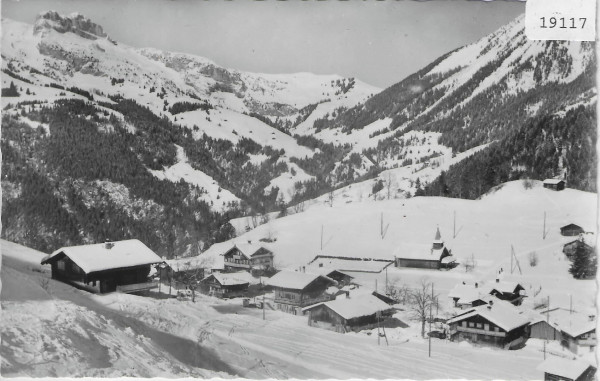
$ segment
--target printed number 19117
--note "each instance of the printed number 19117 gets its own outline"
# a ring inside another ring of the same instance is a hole
[[[545,17],[541,17],[541,28],[545,28],[576,29],[580,28],[583,29],[585,25],[587,18],[579,18],[577,23],[577,18],[568,18],[562,17],[558,18],[554,17],[547,18]]]

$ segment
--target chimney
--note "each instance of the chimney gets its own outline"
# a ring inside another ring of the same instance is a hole
[[[475,283],[475,288],[478,288],[478,283]]]
[[[346,298],[349,299],[350,297],[350,292],[348,291],[346,291]]]
[[[320,268],[323,267],[323,263],[319,263],[319,266]]]
[[[250,240],[247,241],[249,245],[250,244],[253,242]]]
[[[305,266],[302,266],[302,272],[305,273]]]
[[[499,278],[496,278],[496,283],[499,283]]]

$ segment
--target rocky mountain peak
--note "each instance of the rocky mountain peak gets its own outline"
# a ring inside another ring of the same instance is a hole
[[[89,19],[78,13],[74,13],[67,16],[64,16],[55,11],[46,11],[37,16],[34,26],[34,35],[42,34],[50,30],[54,30],[60,33],[72,32],[84,38],[94,40],[101,38],[106,38],[107,34],[103,31],[103,27],[93,22]]]

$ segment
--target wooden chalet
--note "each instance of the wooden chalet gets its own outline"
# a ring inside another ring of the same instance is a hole
[[[332,295],[325,292],[329,287],[336,284],[334,280],[323,275],[299,272],[287,271],[281,271],[264,282],[268,285],[273,287],[275,296],[274,303],[276,309],[296,315],[301,313],[302,308],[311,305],[321,302],[331,300]]]
[[[247,272],[241,272],[237,273],[214,273],[201,280],[200,284],[200,288],[203,293],[221,298],[227,298],[244,296],[247,291],[251,280],[248,278],[252,276]]]
[[[262,246],[249,243],[236,244],[224,253],[224,267],[225,271],[237,271],[241,270],[250,271],[251,269],[262,270],[268,270],[274,268],[274,254],[269,250]]]
[[[564,180],[556,179],[545,179],[543,182],[543,187],[549,189],[553,190],[558,191],[564,190],[566,186],[566,182]]]
[[[42,260],[40,264],[50,264],[51,268],[52,278],[77,285],[87,289],[104,293],[116,291],[127,292],[136,292],[145,291],[157,286],[157,282],[149,282],[148,278],[152,265],[162,263],[163,260],[139,240],[134,239],[129,240],[60,248]]]
[[[477,283],[469,284],[463,282],[457,285],[447,294],[452,299],[455,307],[465,309],[487,304],[492,297],[489,293],[489,288],[483,287]]]
[[[473,308],[448,320],[450,338],[454,341],[467,341],[475,343],[494,346],[506,349],[513,349],[522,346],[526,341],[529,335],[528,328],[529,324],[529,320],[523,315],[511,304],[503,301],[491,301],[487,304]]]
[[[594,381],[597,368],[583,360],[578,359],[572,360],[554,356],[547,359],[536,368],[544,373],[544,381]]]
[[[494,296],[501,300],[507,301],[514,305],[520,305],[525,297],[524,293],[525,289],[523,286],[516,282],[511,282],[501,281],[498,279],[496,279],[496,283],[490,286],[491,289],[489,293]]]
[[[455,258],[451,254],[449,250],[445,246],[444,242],[441,238],[440,232],[438,227],[433,243],[431,247],[429,248],[421,246],[405,248],[397,251],[395,257],[395,263],[396,267],[406,267],[430,269],[452,268],[456,266]]]
[[[573,257],[578,250],[585,250],[586,254],[590,254],[594,252],[595,248],[587,243],[582,235],[581,237],[575,240],[571,241],[567,243],[563,246],[563,252],[569,259],[573,259]]]
[[[371,329],[377,326],[378,322],[386,312],[391,310],[390,306],[372,294],[368,293],[356,296],[352,295],[348,292],[339,296],[334,300],[319,303],[311,306],[305,307],[302,311],[308,314],[308,325],[335,331],[341,333],[345,333],[351,331],[355,332],[366,329]]]
[[[596,336],[596,321],[591,319],[586,322],[571,322],[571,324],[559,324],[561,331],[561,345],[573,353],[578,354],[588,352],[594,352],[597,343]]]
[[[574,224],[575,223],[571,223],[569,224],[564,226],[560,228],[560,234],[563,236],[578,236],[581,234],[585,233],[584,229],[578,225]]]
[[[551,321],[540,315],[536,315],[538,316],[533,317],[529,325],[529,337],[539,339],[546,340],[561,341],[562,335],[560,328],[555,322]]]

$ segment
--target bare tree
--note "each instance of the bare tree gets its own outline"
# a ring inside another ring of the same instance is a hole
[[[213,260],[205,257],[200,259],[197,263],[193,264],[191,260],[185,263],[182,268],[177,269],[177,280],[185,285],[191,292],[192,302],[195,302],[195,293],[199,283],[201,281],[204,274],[204,270],[208,268],[213,264]]]
[[[529,263],[531,267],[533,267],[537,266],[539,260],[538,257],[537,253],[534,251],[528,254]]]
[[[422,337],[425,337],[425,324],[430,313],[430,308],[439,307],[437,304],[437,299],[438,295],[433,293],[434,284],[425,278],[422,278],[419,286],[411,291],[409,297],[409,306],[413,318],[421,322],[421,333]]]
[[[335,198],[334,190],[331,190],[327,195],[327,204],[328,202],[331,208],[333,206],[333,202]]]

